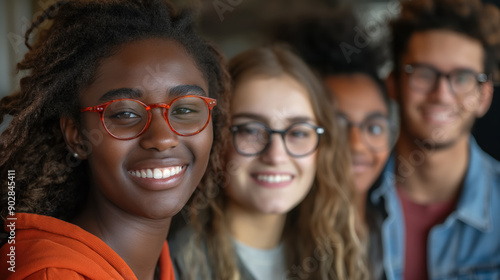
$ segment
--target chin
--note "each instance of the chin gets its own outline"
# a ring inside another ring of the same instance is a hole
[[[278,203],[268,203],[270,204],[264,206],[263,208],[262,204],[259,208],[259,212],[263,213],[264,214],[286,214],[292,210],[298,203],[293,205],[286,203],[280,202],[276,202]]]
[[[356,190],[359,194],[363,194],[367,192],[371,186],[371,181],[369,182],[361,181],[363,182],[356,182]],[[375,179],[371,180],[374,181],[375,181]]]
[[[150,219],[153,220],[162,220],[171,218],[181,210],[183,208],[176,208],[174,209],[157,209],[155,212],[152,208],[153,211],[147,212],[149,213],[144,213],[144,218]]]

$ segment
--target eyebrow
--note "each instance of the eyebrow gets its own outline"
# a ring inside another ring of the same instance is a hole
[[[142,92],[138,89],[128,88],[121,88],[117,89],[114,89],[107,92],[99,98],[99,102],[106,102],[122,98],[129,98],[134,99],[138,98],[142,96]]]
[[[137,99],[143,96],[143,94],[141,90],[133,88],[120,88],[118,89],[114,89],[107,92],[99,98],[99,102],[102,103],[118,99],[125,98]],[[168,97],[173,98],[190,94],[194,95],[207,96],[205,92],[201,87],[194,85],[181,85],[170,88],[168,91]]]
[[[388,118],[390,117],[386,114],[379,112],[372,112],[363,118],[363,121],[373,118],[383,117],[384,118]],[[341,111],[340,110],[337,114],[337,115],[347,119],[350,121],[351,120],[347,115],[347,114]]]
[[[208,96],[206,92],[199,86],[195,85],[181,85],[170,88],[168,92],[169,93],[169,97],[173,98],[190,94],[191,95],[193,95]]]
[[[265,124],[269,124],[269,119],[261,115],[250,113],[240,113],[233,115],[231,118],[232,120],[240,118],[245,118],[255,120]],[[288,122],[289,123],[308,122],[313,121],[313,118],[306,116],[295,116],[293,117],[285,118]]]
[[[427,63],[423,62],[423,63],[416,62],[414,63],[407,63],[411,65],[416,65],[428,67],[440,73],[446,74],[452,72],[461,71],[470,72],[476,74],[484,73],[484,71],[476,71],[475,69],[468,67],[462,67],[460,66],[452,69],[451,71],[445,72],[438,68],[432,64]]]

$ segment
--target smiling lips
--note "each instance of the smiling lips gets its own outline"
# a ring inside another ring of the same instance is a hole
[[[258,181],[263,181],[269,183],[278,183],[290,181],[292,180],[292,176],[290,175],[258,175],[256,176]]]
[[[453,111],[449,109],[431,108],[423,108],[422,110],[422,114],[425,120],[426,120],[432,123],[439,124],[444,124],[448,123],[452,121],[454,116],[454,112]]]
[[[278,188],[287,186],[293,181],[294,177],[292,174],[288,174],[280,173],[282,174],[274,173],[255,173],[251,175],[252,179],[258,184],[264,187],[269,188]]]
[[[372,167],[373,163],[373,162],[364,156],[358,154],[354,154],[352,157],[352,170],[354,174],[358,174],[363,173],[370,169]]]
[[[173,166],[175,167],[162,168],[146,169],[142,169],[133,171],[129,171],[129,173],[133,176],[140,178],[159,179],[165,179],[171,177],[180,173],[184,168],[183,166]]]

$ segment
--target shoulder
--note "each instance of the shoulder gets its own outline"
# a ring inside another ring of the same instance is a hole
[[[485,173],[488,178],[489,178],[491,183],[494,187],[496,190],[500,191],[500,162],[492,157],[488,154],[482,150],[479,149],[479,153],[481,161],[481,166],[480,171]],[[471,164],[475,164],[473,161]],[[500,192],[499,193],[500,196]]]
[[[31,275],[58,275],[57,273],[72,275],[81,275],[85,278],[96,279],[135,279],[134,274],[124,261],[105,243],[97,237],[74,225],[61,221],[51,221],[55,218],[32,215],[18,215],[14,225],[16,226],[14,233],[8,243],[0,248],[0,271],[8,271],[10,267],[14,267],[13,279],[23,279]],[[50,225],[41,225],[39,221],[49,221]],[[60,279],[79,279],[62,277],[54,277]]]
[[[168,245],[170,250],[170,254],[172,258],[174,258],[183,252],[187,245],[188,246],[197,236],[195,229],[188,225],[186,226],[185,226],[181,229],[177,230],[175,233],[168,237]]]
[[[196,230],[187,224],[181,229],[177,230],[173,235],[168,237],[168,243],[170,250],[170,254],[174,268],[175,275],[175,279],[211,279],[206,277],[201,277],[204,275],[210,274],[210,272],[203,273],[204,269],[210,269],[205,240],[202,236],[198,236]]]
[[[82,275],[74,271],[69,269],[59,268],[45,268],[33,273],[28,276],[24,277],[18,277],[14,272],[11,276],[7,276],[7,280],[12,279],[39,280],[54,280],[58,279],[77,280],[84,280],[87,278]]]

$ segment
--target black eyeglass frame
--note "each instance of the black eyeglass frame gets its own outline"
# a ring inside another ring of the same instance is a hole
[[[381,115],[377,115],[366,118],[360,122],[355,122],[350,120],[347,116],[342,113],[337,113],[336,116],[337,121],[340,127],[344,127],[346,129],[346,133],[350,134],[350,132],[353,127],[357,127],[361,132],[363,141],[372,151],[377,152],[391,149],[392,143],[391,138],[396,134],[398,129],[396,125],[389,116]],[[367,125],[367,121],[371,118],[375,118],[382,119],[387,122],[388,132],[387,130],[388,138],[388,143],[387,147],[380,146],[380,147],[373,146],[370,141],[367,140],[364,134],[364,129]],[[341,120],[346,124],[340,124]]]
[[[415,68],[420,67],[424,67],[431,70],[436,74],[436,78],[434,84],[429,88],[429,92],[436,88],[441,77],[445,77],[450,87],[451,92],[456,96],[461,95],[465,95],[473,91],[473,89],[467,92],[461,93],[456,93],[451,80],[452,75],[458,71],[466,71],[474,75],[478,86],[482,85],[490,80],[490,76],[485,73],[478,73],[472,70],[464,69],[459,69],[446,73],[444,73],[433,66],[429,64],[423,63],[413,63],[404,65],[403,69],[405,73],[409,75],[411,80],[411,74],[415,73]],[[415,87],[410,80],[409,79],[410,86]]]
[[[262,123],[253,121],[237,125],[234,125],[230,127],[233,137],[233,144],[236,150],[240,155],[247,156],[258,156],[264,153],[268,149],[271,144],[272,139],[272,135],[276,133],[281,135],[284,145],[287,154],[293,157],[298,158],[307,156],[311,154],[316,151],[319,145],[320,140],[321,136],[325,131],[323,127],[314,125],[307,122],[298,122],[291,125],[283,130],[274,130]],[[254,153],[245,153],[238,149],[238,145],[236,143],[236,134],[240,127],[246,126],[253,123],[261,126],[267,130],[268,136],[267,143],[261,151]],[[317,135],[318,135],[317,142],[313,149],[309,152],[305,154],[297,155],[290,152],[286,143],[285,136],[288,131],[299,124],[304,126],[304,124],[313,128]]]

